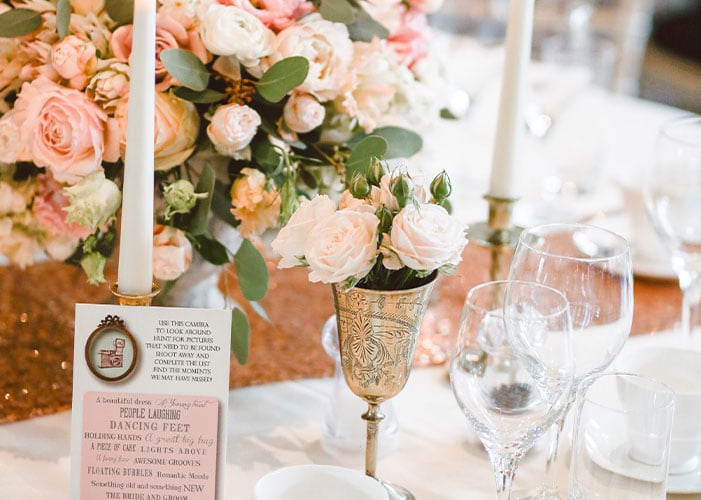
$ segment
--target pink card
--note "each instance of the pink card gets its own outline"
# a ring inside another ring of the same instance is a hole
[[[85,393],[83,401],[83,417],[80,483],[80,498],[93,500],[112,499],[180,498],[190,500],[210,500],[218,497],[216,476],[218,451],[219,405],[216,397],[167,395],[91,391]]]

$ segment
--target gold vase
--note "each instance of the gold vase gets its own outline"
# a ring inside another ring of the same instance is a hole
[[[346,291],[336,285],[332,285],[338,332],[341,363],[345,379],[351,391],[368,403],[368,411],[361,416],[367,423],[366,464],[366,474],[375,478],[377,447],[377,430],[379,423],[384,417],[378,408],[381,403],[399,393],[404,387],[411,371],[421,325],[435,281],[433,278],[429,283],[413,289],[387,291],[356,288]],[[397,496],[391,498],[414,498],[407,492],[408,496]]]

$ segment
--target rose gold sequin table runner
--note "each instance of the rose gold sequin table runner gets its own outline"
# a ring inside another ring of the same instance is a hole
[[[63,264],[47,262],[22,270],[0,266],[0,423],[51,413],[70,408],[71,399],[74,307],[75,302],[100,303],[113,302],[106,287],[93,287],[86,283],[82,270]],[[332,295],[327,285],[308,283],[307,269],[280,270],[271,269],[270,292],[261,302],[270,318],[269,323],[247,308],[251,328],[251,352],[247,365],[241,366],[232,359],[230,384],[232,388],[293,379],[327,376],[333,374],[333,363],[321,346],[321,329],[333,311]],[[471,244],[465,250],[463,262],[455,276],[440,278],[424,322],[423,341],[432,340],[448,345],[452,342],[465,294],[469,288],[488,279],[489,251]],[[669,329],[679,317],[680,293],[676,283],[635,280],[635,313],[632,334]],[[108,270],[108,277],[114,279],[114,270]],[[233,298],[241,299],[234,290]]]

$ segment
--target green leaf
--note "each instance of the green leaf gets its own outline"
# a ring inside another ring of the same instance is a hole
[[[229,262],[229,253],[226,247],[208,233],[197,235],[187,234],[188,238],[201,256],[207,261],[215,265],[223,265]]]
[[[111,19],[112,19],[119,25],[131,24],[133,19],[133,1],[117,0],[106,0],[105,3],[106,10]]]
[[[357,172],[366,175],[374,159],[383,158],[388,146],[387,141],[382,137],[374,135],[370,135],[358,143],[352,151],[346,165],[346,178],[349,182]]]
[[[195,103],[206,103],[204,104],[219,102],[226,98],[226,94],[209,89],[206,89],[202,91],[195,91],[186,87],[175,87],[173,92],[177,97]]]
[[[236,227],[238,223],[231,212],[232,204],[231,198],[229,192],[229,187],[220,181],[216,181],[214,190],[212,194],[212,199],[211,210],[218,218],[227,223],[233,227]]]
[[[250,301],[256,301],[262,299],[267,292],[268,282],[268,269],[265,260],[256,247],[249,240],[244,239],[234,257],[234,261],[239,282],[243,295]]]
[[[387,38],[389,35],[389,30],[381,24],[374,20],[366,11],[361,8],[357,13],[355,22],[347,27],[351,38],[354,41],[370,42],[374,36],[376,36],[381,39]]]
[[[195,91],[206,91],[209,80],[210,74],[206,67],[198,57],[192,51],[177,48],[160,51],[160,59],[169,73],[180,82],[183,86]]]
[[[41,14],[31,9],[16,8],[0,14],[0,37],[9,38],[24,36],[34,31],[40,27],[42,22]]]
[[[442,108],[440,111],[440,117],[444,119],[456,120],[459,118],[447,108]]]
[[[266,100],[270,102],[276,103],[282,100],[286,94],[304,82],[309,72],[309,62],[305,57],[299,56],[292,56],[279,61],[266,71],[256,84],[256,88],[259,94]]]
[[[388,142],[388,147],[384,158],[409,158],[421,150],[423,143],[420,135],[408,129],[394,126],[377,128],[373,131],[372,135],[377,135],[382,137]]]
[[[329,21],[343,23],[348,25],[353,23],[356,18],[356,11],[348,0],[321,0],[319,11],[323,18]]]
[[[70,0],[59,0],[57,6],[57,16],[56,20],[58,35],[62,40],[68,33],[70,25],[71,9]]]
[[[266,137],[260,140],[256,140],[251,144],[252,152],[252,157],[256,159],[257,163],[264,167],[266,172],[271,174],[276,172],[282,163],[282,157],[278,151]]]
[[[231,333],[231,350],[239,363],[242,365],[246,363],[248,359],[249,353],[250,326],[247,318],[243,311],[235,307],[232,310]]]
[[[199,235],[207,232],[207,225],[212,199],[212,195],[215,183],[215,175],[213,170],[209,163],[206,163],[195,188],[195,193],[208,193],[207,197],[198,199],[192,213],[192,217],[189,232],[194,235]]]

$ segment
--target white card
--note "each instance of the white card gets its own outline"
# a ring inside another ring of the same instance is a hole
[[[71,445],[71,499],[76,500],[93,500],[157,498],[225,499],[226,433],[229,384],[231,314],[228,310],[76,304]]]

